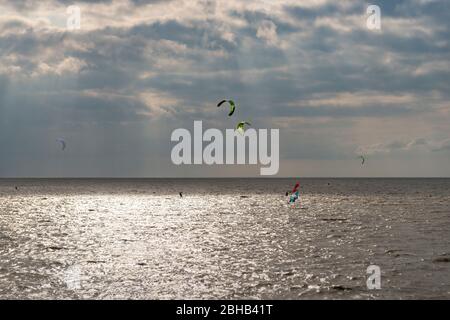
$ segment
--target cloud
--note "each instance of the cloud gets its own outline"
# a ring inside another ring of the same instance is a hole
[[[278,41],[277,34],[277,27],[272,21],[266,20],[262,22],[261,23],[257,30],[256,36],[261,39],[265,40],[267,44],[272,45],[276,45]]]
[[[448,60],[450,32],[447,27],[450,12],[449,1],[380,1],[382,16],[382,32],[372,32],[365,27],[367,2],[355,1],[297,0],[163,1],[78,1],[82,16],[82,29],[70,32],[66,28],[66,7],[73,2],[64,0],[32,1],[0,1],[0,149],[4,158],[0,172],[8,173],[16,160],[40,155],[43,162],[39,168],[45,168],[44,141],[33,140],[39,148],[23,142],[52,134],[59,135],[67,128],[78,138],[77,128],[91,133],[92,148],[78,155],[86,161],[95,163],[105,149],[114,157],[116,131],[120,132],[130,160],[134,164],[133,154],[141,152],[141,141],[152,141],[147,150],[164,158],[170,146],[164,143],[172,128],[191,126],[193,120],[204,120],[205,124],[224,128],[236,125],[217,116],[215,105],[219,99],[232,97],[238,104],[238,116],[249,119],[258,127],[282,127],[282,154],[294,161],[306,157],[325,160],[341,158],[357,149],[386,157],[399,152],[413,155],[428,152],[435,157],[444,156],[448,146],[450,107],[449,102],[450,72]],[[12,146],[21,138],[21,152]],[[153,166],[142,163],[142,171]],[[103,145],[97,151],[95,144]],[[427,137],[416,140],[410,137]]]
[[[432,151],[438,152],[441,151],[449,151],[450,149],[450,138],[439,142],[433,148],[432,146]]]
[[[374,144],[369,146],[358,147],[356,151],[357,154],[364,154],[368,155],[379,154],[386,154],[396,152],[413,152],[419,150],[429,152],[447,151],[450,150],[450,138],[441,140],[428,140],[424,138],[416,138],[409,141],[402,141],[396,140],[388,142]]]

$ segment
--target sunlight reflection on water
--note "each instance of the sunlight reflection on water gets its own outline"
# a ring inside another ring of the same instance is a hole
[[[435,263],[450,253],[449,211],[450,180],[403,184],[402,180],[365,182],[362,192],[353,191],[358,180],[334,180],[329,190],[324,192],[327,180],[306,180],[303,184],[301,203],[292,208],[287,203],[284,193],[293,181],[278,179],[268,183],[263,180],[249,180],[168,182],[164,181],[120,182],[67,181],[21,182],[6,180],[0,183],[0,298],[122,298],[126,299],[219,298],[293,299],[304,298],[387,298],[450,297],[449,263]],[[371,264],[380,265],[383,273],[383,289],[369,292],[366,287],[366,268]],[[22,183],[19,192],[11,191],[16,183]],[[184,190],[184,198],[178,197],[178,189]]]

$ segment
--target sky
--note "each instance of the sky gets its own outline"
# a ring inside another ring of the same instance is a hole
[[[0,0],[0,177],[259,177],[260,165],[172,165],[170,155],[174,143],[170,140],[172,131],[178,128],[193,130],[193,121],[203,121],[203,128],[234,129],[236,120],[227,117],[227,110],[215,108],[221,99],[233,99],[238,105],[239,120],[249,120],[255,129],[280,129],[280,169],[278,175],[282,177],[450,177],[450,0],[373,1],[275,0],[147,0],[71,1],[67,0],[11,1]],[[381,8],[381,30],[372,30],[367,27],[367,8],[372,3]],[[67,29],[67,7],[77,5],[81,12],[80,29]],[[58,138],[64,138],[68,147],[62,152]],[[362,166],[358,157],[363,154],[367,162]]]

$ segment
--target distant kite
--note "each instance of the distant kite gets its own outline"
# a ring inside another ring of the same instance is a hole
[[[245,128],[245,125],[251,126],[250,122],[242,121],[237,124],[236,129],[241,135],[243,135],[245,131],[244,126]]]
[[[60,139],[55,140],[61,144],[61,146],[62,150],[64,151],[66,147],[66,143],[64,139],[58,138]]]
[[[234,114],[236,107],[236,106],[233,100],[222,100],[217,106],[217,107],[221,107],[225,102],[228,102],[230,106],[230,111],[228,115],[228,116],[232,116]]]
[[[365,161],[365,157],[361,155],[362,156],[357,157],[360,158],[362,160],[361,165],[364,165]]]

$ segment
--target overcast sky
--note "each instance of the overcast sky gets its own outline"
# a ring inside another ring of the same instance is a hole
[[[173,166],[170,161],[171,133],[176,128],[193,129],[193,120],[202,120],[204,128],[233,128],[236,122],[214,106],[224,97],[237,101],[240,120],[250,120],[255,128],[280,128],[280,176],[450,176],[450,0],[373,1],[275,0],[185,0],[79,1],[59,0],[37,1],[0,1],[0,177],[148,177],[259,176],[259,166]],[[72,3],[81,8],[81,30],[68,31],[66,26],[67,8]],[[366,9],[370,3],[381,7],[381,30],[368,30]],[[57,142],[58,137],[67,140],[67,149],[62,152]],[[366,164],[361,166],[357,156],[366,155]]]

